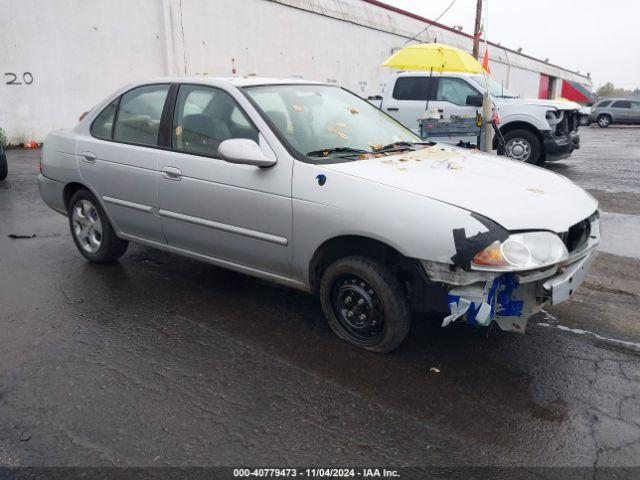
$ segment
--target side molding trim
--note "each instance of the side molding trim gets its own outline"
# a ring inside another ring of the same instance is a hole
[[[287,246],[288,242],[287,238],[282,237],[275,235],[226,224],[169,211],[165,210],[159,210],[159,215],[162,217],[183,221],[197,225],[256,239],[283,246]]]
[[[152,207],[115,198],[106,196],[103,196],[102,199],[107,203],[120,206],[131,209],[151,213],[152,211]]]

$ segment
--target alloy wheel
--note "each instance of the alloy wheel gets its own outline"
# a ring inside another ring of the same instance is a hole
[[[84,251],[92,254],[97,253],[102,244],[102,224],[97,209],[89,200],[81,199],[74,205],[72,216],[73,231],[75,236]]]

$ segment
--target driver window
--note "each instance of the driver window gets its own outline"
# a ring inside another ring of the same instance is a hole
[[[190,153],[217,157],[219,144],[227,139],[238,138],[246,138],[258,142],[258,131],[233,98],[227,93],[219,89],[198,85],[181,85],[178,93],[173,123],[172,138],[172,145],[174,149]]]
[[[438,82],[437,101],[446,101],[458,105],[464,106],[466,103],[467,96],[472,95],[479,95],[479,92],[465,81],[458,78],[453,78],[441,77]]]

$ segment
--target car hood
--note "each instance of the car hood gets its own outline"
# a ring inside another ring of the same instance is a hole
[[[498,104],[523,105],[529,105],[554,108],[560,110],[578,110],[582,107],[575,102],[569,101],[549,100],[530,98],[503,99],[498,99]]]
[[[591,215],[597,208],[597,201],[589,194],[564,177],[544,169],[505,158],[460,148],[437,144],[420,150],[391,156],[371,158],[349,162],[323,165],[328,170],[349,175],[389,187],[396,188],[443,202],[474,212],[494,220],[508,230],[547,230],[558,232],[567,231],[569,227]]]

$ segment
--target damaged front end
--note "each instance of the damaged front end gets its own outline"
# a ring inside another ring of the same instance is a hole
[[[449,313],[442,321],[443,328],[460,319],[472,325],[487,326],[494,322],[504,331],[524,333],[529,318],[547,303],[557,304],[568,299],[585,278],[600,240],[599,222],[597,213],[571,227],[568,234],[559,235],[549,232],[509,233],[486,218],[474,215],[488,230],[467,238],[462,230],[453,232],[456,252],[450,263],[423,261],[423,265],[431,281],[446,285]]]
[[[546,299],[541,286],[543,282],[557,272],[558,266],[538,272],[529,272],[525,274],[465,271],[452,265],[434,262],[422,262],[431,280],[448,285],[447,302],[449,313],[443,320],[442,325],[444,327],[459,319],[464,319],[469,324],[488,327],[494,320],[503,331],[524,332],[529,317],[540,310]]]

